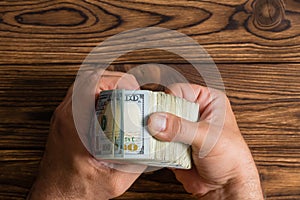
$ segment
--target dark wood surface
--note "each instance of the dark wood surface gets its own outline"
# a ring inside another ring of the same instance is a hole
[[[253,154],[261,175],[263,186],[267,199],[300,199],[300,34],[300,1],[296,0],[256,0],[169,1],[150,0],[130,1],[107,1],[25,0],[23,1],[0,1],[0,181],[0,199],[24,199],[36,176],[39,162],[43,153],[49,127],[49,121],[55,107],[59,104],[76,75],[77,71],[85,57],[93,48],[108,37],[125,30],[150,26],[157,26],[177,30],[190,36],[204,46],[216,62],[226,86],[226,92],[229,97],[240,128]],[[171,172],[166,169],[142,175],[137,181],[120,199],[188,199],[192,198],[175,179]],[[114,69],[125,69],[140,63],[154,62],[167,64],[182,72],[193,83],[203,83],[200,79],[191,72],[191,67],[176,55],[155,50],[143,50],[126,54],[115,61]]]

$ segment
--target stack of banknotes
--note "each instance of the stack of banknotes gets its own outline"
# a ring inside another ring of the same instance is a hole
[[[147,121],[150,114],[156,112],[166,112],[171,113],[180,117],[194,122],[198,120],[198,115],[199,105],[181,98],[161,92],[155,92],[147,90],[107,90],[101,92],[96,104],[96,113],[97,119],[93,123],[92,139],[93,153],[96,158],[121,162],[140,164],[159,167],[170,167],[186,169],[191,169],[191,158],[189,145],[177,142],[165,142],[157,140],[149,134],[147,127]]]

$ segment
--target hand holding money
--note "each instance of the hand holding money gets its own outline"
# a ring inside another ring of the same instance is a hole
[[[201,199],[227,199],[238,200],[242,199],[257,200],[262,200],[263,196],[258,172],[251,154],[240,132],[229,102],[225,94],[216,90],[197,85],[185,84],[176,84],[169,86],[168,92],[176,96],[187,99],[189,101],[198,103],[200,107],[199,111],[201,115],[199,122],[194,122],[180,118],[178,116],[168,113],[155,113],[150,116],[149,131],[158,139],[162,141],[168,141],[188,143],[192,145],[192,151],[193,167],[189,170],[174,169],[175,176],[183,185],[186,190]],[[210,151],[206,151],[203,147],[208,148],[211,138],[206,134],[213,134],[214,131],[221,131],[220,137],[216,138],[216,143]],[[218,114],[222,106],[225,111],[225,117],[223,126],[219,130],[218,122],[219,118],[213,115]],[[209,152],[206,156],[201,155],[203,151]]]
[[[198,85],[176,84],[169,87],[169,93],[192,102],[199,103],[201,116],[199,122],[194,122],[180,118],[167,112],[151,113],[147,120],[149,133],[161,141],[170,141],[191,144],[193,164],[191,169],[187,170],[177,169],[173,170],[177,178],[184,186],[187,191],[202,199],[221,199],[225,198],[234,200],[247,199],[255,200],[263,199],[258,174],[250,152],[240,133],[228,100],[225,95]],[[46,151],[42,160],[38,177],[27,199],[88,199],[109,199],[119,196],[125,192],[140,174],[136,173],[128,173],[110,168],[104,160],[95,160],[82,144],[75,127],[72,110],[72,88],[71,86],[64,100],[56,110],[51,123],[50,133],[47,142]],[[220,137],[211,152],[205,157],[199,157],[200,151],[205,142],[205,138],[210,125],[214,126],[215,122],[211,112],[218,110],[218,99],[226,99],[226,108],[225,123]],[[96,97],[102,90],[123,89],[135,90],[139,87],[134,77],[119,72],[104,72],[103,76],[97,87],[96,94],[94,88],[84,87],[89,92],[94,92]],[[128,148],[137,149],[132,146]]]
[[[85,147],[80,139],[77,131],[75,127],[72,109],[72,105],[73,85],[68,91],[64,100],[57,108],[52,118],[50,131],[47,141],[45,153],[40,166],[39,174],[27,198],[31,200],[46,200],[61,199],[88,200],[97,199],[104,200],[113,198],[122,195],[138,177],[142,173],[129,173],[113,169],[107,166],[109,163],[103,161],[95,160]],[[103,71],[102,76],[98,83],[99,76],[89,76],[87,83],[93,82],[90,79],[95,79],[97,84],[95,89],[95,85],[84,85],[85,94],[92,94],[91,96],[97,98],[98,94],[103,90],[122,89],[129,89],[134,90],[140,88],[135,78],[131,75],[119,72]],[[89,119],[90,113],[81,116],[81,120]],[[88,108],[82,100],[82,108]],[[124,168],[134,167],[127,165],[123,165]]]

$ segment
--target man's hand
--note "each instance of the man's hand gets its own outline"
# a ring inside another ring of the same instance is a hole
[[[47,142],[46,149],[42,160],[38,177],[27,199],[36,199],[40,200],[55,199],[109,199],[123,194],[138,177],[141,173],[128,173],[108,167],[106,162],[95,160],[86,149],[79,137],[74,122],[72,110],[72,99],[73,87],[71,87],[68,92],[64,100],[57,108],[52,118],[50,132]],[[96,97],[102,90],[106,90],[119,88],[126,89],[138,89],[139,85],[132,75],[116,72],[102,71],[102,76],[95,89],[87,88],[83,88],[89,91],[94,91]],[[85,116],[82,116],[82,120],[85,120]],[[85,128],[84,130],[89,130]]]
[[[243,200],[247,199],[256,200],[263,199],[258,173],[252,156],[240,132],[229,102],[225,94],[218,91],[197,85],[181,84],[174,84],[169,89],[169,93],[186,99],[193,102],[197,102],[200,106],[200,121],[196,123],[185,120],[168,113],[156,113],[151,115],[148,122],[150,132],[158,139],[164,141],[175,141],[192,144],[192,156],[194,164],[191,170],[173,170],[177,178],[183,185],[187,191],[202,199],[218,199]],[[218,138],[214,138],[216,142],[212,149],[200,149],[207,140],[207,133],[212,134],[209,130],[221,131]],[[217,126],[220,120],[215,114],[218,109],[222,108],[222,102],[224,105],[224,123],[223,127]],[[202,151],[208,151],[207,155],[203,157]]]

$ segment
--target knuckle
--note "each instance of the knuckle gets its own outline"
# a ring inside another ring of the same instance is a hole
[[[181,118],[177,118],[177,124],[176,122],[177,126],[176,134],[174,135],[174,139],[177,138],[181,138],[182,136],[183,134],[184,136],[184,127],[183,129],[184,125],[183,127],[183,122]]]
[[[182,134],[183,128],[182,128],[183,126],[182,125],[181,118],[172,115],[172,116],[167,117],[170,119],[168,119],[167,128],[167,132],[170,133],[166,135],[169,136],[165,139],[169,142],[175,139],[175,138],[179,138],[177,137]]]
[[[59,118],[60,118],[61,114],[61,104],[57,107],[56,107],[53,113],[51,121],[53,121]]]
[[[135,80],[136,79],[134,75],[133,74],[129,74],[127,73],[128,78],[131,79]]]
[[[219,104],[220,105],[224,104],[225,105],[230,105],[230,101],[226,94],[222,91],[215,89],[214,88],[211,92],[212,97],[212,101]]]
[[[135,76],[131,74],[127,74],[129,75],[128,80],[132,83],[138,82],[137,81],[137,80]]]
[[[51,124],[59,124],[65,121],[67,117],[68,113],[67,115],[67,109],[65,108],[66,106],[64,102],[62,102],[54,111],[51,118]]]
[[[168,91],[169,93],[176,94],[180,96],[182,96],[181,89],[181,84],[179,83],[174,83],[172,84],[168,86],[167,85]]]
[[[218,98],[225,99],[227,102],[228,98],[227,95],[222,91],[218,90],[215,89],[214,92]]]

